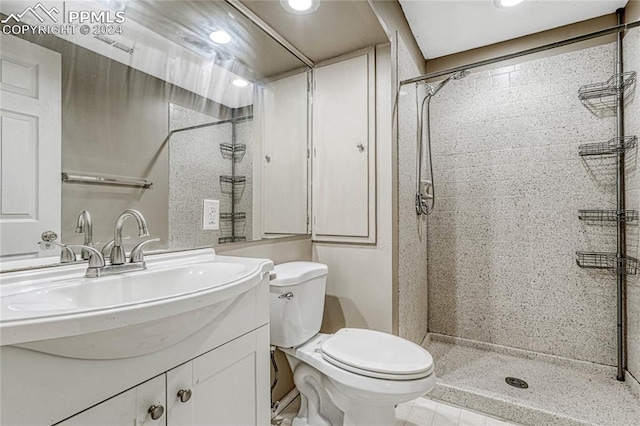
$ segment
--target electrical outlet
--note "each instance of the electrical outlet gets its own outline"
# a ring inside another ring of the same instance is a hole
[[[219,205],[219,200],[209,200],[205,199],[203,202],[203,219],[202,230],[219,230],[219,218],[220,214]]]

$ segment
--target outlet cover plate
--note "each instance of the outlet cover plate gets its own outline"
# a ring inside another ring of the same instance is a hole
[[[202,230],[219,230],[219,226],[220,206],[219,200],[212,200],[205,199],[203,202],[203,216]]]

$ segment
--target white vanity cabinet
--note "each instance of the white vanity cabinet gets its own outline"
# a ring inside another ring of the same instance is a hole
[[[142,426],[199,426],[268,425],[270,413],[269,322],[269,279],[274,264],[267,260],[218,256],[209,249],[164,254],[149,259],[146,271],[87,282],[80,280],[78,289],[97,294],[101,284],[107,293],[118,289],[118,279],[128,285],[128,290],[145,285],[144,277],[151,276],[158,292],[164,289],[160,299],[113,307],[92,314],[63,312],[46,318],[46,325],[30,318],[13,320],[4,308],[0,334],[0,425],[5,426]],[[48,286],[53,294],[59,284],[49,284],[52,274],[69,274],[74,278],[83,266],[79,264],[64,272],[62,267],[45,270],[42,285],[33,271],[25,273],[35,285],[34,298],[41,293],[41,285]],[[13,307],[12,282],[5,278],[0,285],[7,287],[0,302]],[[169,281],[179,271],[195,276],[188,281]],[[20,291],[14,297],[26,297],[21,274],[17,282]],[[152,416],[148,409],[153,406],[162,406],[162,415]],[[76,283],[69,278],[62,287],[66,291]],[[166,298],[167,291],[175,292],[175,296]],[[41,337],[47,333],[53,336],[49,339]],[[67,329],[60,325],[66,319]]]
[[[265,425],[269,423],[269,412],[267,387],[258,387],[256,383],[268,382],[269,367],[267,359],[258,352],[257,348],[269,343],[269,332],[267,327],[241,337],[219,348],[167,372],[167,426],[188,426],[211,425],[230,426]]]
[[[150,407],[154,407],[157,413],[164,408],[166,397],[165,375],[161,375],[109,399],[60,423],[60,426],[137,426],[145,425],[166,426],[166,417],[163,413],[157,420],[153,420],[149,413]]]
[[[215,349],[88,409],[56,425],[59,426],[217,426],[267,425],[269,421],[268,390],[268,360],[264,355],[264,348],[268,347],[269,337],[268,327],[262,327]]]
[[[367,53],[322,65],[314,69],[313,106],[313,185],[312,194],[313,216],[312,220],[313,238],[317,241],[376,243],[375,229],[376,198],[375,187],[375,117],[375,49],[370,49]]]

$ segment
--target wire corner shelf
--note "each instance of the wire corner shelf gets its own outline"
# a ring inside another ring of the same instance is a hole
[[[233,159],[234,163],[240,163],[244,157],[247,149],[247,144],[241,144],[221,143],[220,148],[221,154],[223,158],[229,160]]]
[[[221,244],[231,243],[238,242],[244,242],[246,241],[246,237],[242,236],[229,236],[227,237],[221,237],[218,239],[218,243]]]
[[[632,71],[612,75],[606,82],[583,85],[578,89],[578,99],[595,112],[602,109],[609,110],[615,109],[619,97],[627,98],[634,93],[637,77],[637,73]]]
[[[619,210],[611,209],[613,210],[599,209],[583,209],[578,211],[578,217],[580,220],[592,222],[630,222],[638,220],[638,210]]]
[[[622,275],[634,275],[637,273],[638,261],[636,258],[628,256],[624,257],[618,257],[616,253],[600,252],[592,252],[576,251],[576,262],[578,266],[582,268],[599,269],[613,270]]]
[[[246,183],[246,176],[233,175],[221,175],[219,179],[220,180],[221,192],[226,195],[231,195],[236,202],[241,199],[243,194]]]
[[[627,136],[625,137],[619,137],[613,138],[606,142],[583,144],[579,146],[579,155],[582,156],[605,155],[611,155],[622,154],[637,146],[637,136]]]

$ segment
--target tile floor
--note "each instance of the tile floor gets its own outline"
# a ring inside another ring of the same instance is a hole
[[[455,406],[437,402],[427,398],[419,398],[415,400],[401,404],[396,409],[396,426],[512,426],[515,424],[506,422]],[[299,398],[296,398],[286,409],[271,421],[272,426],[290,426],[299,408]]]

